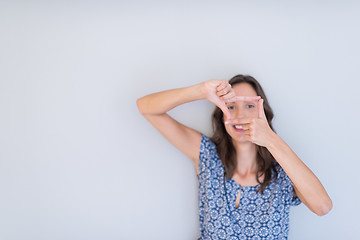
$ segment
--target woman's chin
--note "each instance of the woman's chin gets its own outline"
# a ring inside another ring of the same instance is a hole
[[[245,139],[246,138],[242,135],[240,136],[232,136],[232,139],[237,142],[241,143],[245,143],[250,142],[249,140]]]

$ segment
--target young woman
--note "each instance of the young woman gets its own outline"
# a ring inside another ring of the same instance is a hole
[[[311,211],[320,216],[327,214],[332,209],[332,202],[322,184],[309,168],[303,163],[286,143],[276,133],[271,124],[274,115],[261,86],[257,80],[250,76],[238,75],[229,80],[211,80],[187,87],[169,90],[148,95],[136,100],[140,112],[164,137],[194,162],[199,181],[199,214],[201,239],[287,239],[289,228],[289,207],[304,203]],[[174,120],[166,112],[179,105],[201,99],[206,99],[216,105],[212,118],[214,134],[211,138]]]

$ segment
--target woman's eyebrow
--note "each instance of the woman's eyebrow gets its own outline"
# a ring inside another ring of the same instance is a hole
[[[237,101],[233,102],[225,102],[226,105],[233,104],[237,103],[242,102],[246,104],[256,104],[256,102],[252,101]]]
[[[251,101],[243,101],[246,103],[255,104],[257,102]]]

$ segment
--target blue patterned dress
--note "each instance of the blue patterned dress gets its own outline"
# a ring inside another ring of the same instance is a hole
[[[224,167],[217,153],[215,145],[206,135],[202,134],[199,158],[199,213],[200,229],[201,235],[197,240],[208,240],[225,239],[229,240],[256,239],[287,239],[289,228],[289,214],[290,206],[296,206],[300,204],[300,200],[293,191],[293,184],[283,169],[277,164],[278,177],[271,180],[270,184],[265,188],[264,195],[260,192],[256,193],[256,190],[259,185],[242,187],[231,178],[225,181],[224,172]],[[239,190],[241,191],[239,208],[235,208],[235,203]]]

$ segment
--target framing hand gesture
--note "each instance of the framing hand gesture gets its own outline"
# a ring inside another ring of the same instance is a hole
[[[245,131],[244,134],[244,138],[258,145],[266,147],[271,143],[271,139],[273,139],[273,135],[275,134],[270,127],[267,120],[264,109],[263,104],[263,99],[258,95],[258,118],[245,118],[239,119],[237,118],[226,121],[225,124],[238,125],[240,123]],[[241,96],[237,96],[233,98],[226,101],[226,102],[243,101],[247,97]]]

